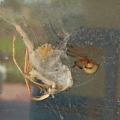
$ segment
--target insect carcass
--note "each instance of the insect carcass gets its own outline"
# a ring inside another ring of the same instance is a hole
[[[29,39],[27,35],[24,31],[20,25],[15,24],[16,31],[23,37],[23,40],[27,48],[29,58],[28,56],[28,58],[29,64],[32,66],[30,70],[25,73],[23,71],[22,73],[27,80],[28,80],[38,87],[42,91],[42,95],[38,97],[33,97],[34,100],[42,100],[47,98],[51,95],[53,95],[60,92],[72,87],[73,83],[71,72],[68,66],[64,65],[61,60],[61,55],[65,54],[65,51],[62,49],[53,48],[53,47],[51,44],[47,43],[44,44],[35,49],[34,50],[34,46],[32,43]],[[14,61],[19,69],[20,69],[15,59],[15,55],[14,43],[13,45],[13,57]],[[65,38],[66,41],[67,39],[69,35],[68,34]],[[63,46],[67,45],[66,44],[65,42]],[[29,82],[27,82],[28,84],[29,87]]]

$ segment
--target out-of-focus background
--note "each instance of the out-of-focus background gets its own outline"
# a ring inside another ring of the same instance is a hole
[[[23,24],[27,26],[26,30],[32,40],[36,45],[39,40],[44,41],[52,40],[57,38],[54,32],[55,31],[58,33],[64,30],[70,33],[72,32],[81,26],[100,27],[105,28],[109,28],[120,29],[120,13],[119,15],[120,7],[120,0],[100,0],[102,1],[94,0],[0,0],[0,12],[3,18],[7,18],[9,22],[16,21]],[[13,35],[17,33],[11,25],[7,23],[1,18],[0,21],[0,119],[3,120],[29,120],[30,97],[25,86],[24,79],[14,64],[12,58],[12,43]],[[23,68],[24,62],[25,47],[21,39],[22,39],[18,34],[16,44],[16,58],[21,68]],[[88,88],[88,91],[83,89],[85,91],[85,95],[92,96],[105,96],[102,94],[104,90],[100,90],[100,94],[96,93],[92,94]],[[102,88],[104,89],[103,84],[101,83]],[[120,98],[120,94],[118,91],[118,95]],[[80,93],[84,96],[84,93]],[[120,84],[118,84],[119,89]],[[92,89],[91,85],[90,89]],[[89,84],[88,87],[89,88]]]

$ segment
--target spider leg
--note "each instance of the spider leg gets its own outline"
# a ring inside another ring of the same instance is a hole
[[[29,71],[29,56],[27,48],[25,52],[25,57],[24,68],[24,72],[26,75]],[[27,89],[29,93],[30,95],[31,93],[30,88],[31,90],[30,85],[30,84],[27,78],[25,78],[25,82],[27,87]]]
[[[47,90],[47,92],[45,92],[45,94],[41,96],[37,96],[32,98],[32,100],[39,101],[46,99],[47,99],[51,94],[54,99],[54,96],[53,91],[54,93],[53,89],[55,89],[55,84],[54,84],[51,86],[52,88],[49,87]]]
[[[19,66],[16,60],[15,55],[15,44],[16,36],[13,36],[13,60],[18,69],[24,77],[25,79],[25,83],[26,81],[27,88],[30,94],[30,86],[26,77],[27,77]],[[26,54],[25,57],[25,68],[27,64],[26,61],[27,57],[26,59]]]
[[[50,95],[51,94],[47,93],[41,96],[37,96],[32,98],[32,100],[39,101],[41,101],[48,98]]]
[[[49,89],[45,92],[44,93],[44,94],[40,96],[32,97],[32,100],[36,101],[40,101],[48,98],[51,94],[50,92],[51,90],[50,89],[52,88],[47,88]]]
[[[34,81],[35,80],[30,79],[30,80],[32,83],[32,85],[38,88],[42,91],[47,91],[44,89],[49,89],[48,86]],[[48,92],[44,92],[45,94],[40,96],[36,96],[34,97],[33,95],[32,100],[36,101],[40,101],[48,98],[50,95],[49,91]]]
[[[19,71],[20,71],[23,76],[24,76],[24,74],[22,70],[19,66],[16,60],[15,55],[15,44],[16,36],[13,36],[13,48],[12,46],[13,51],[12,49],[13,55],[13,61],[17,67]]]
[[[39,88],[48,88],[48,86],[44,84],[40,83],[39,83],[35,81],[31,78],[28,78],[31,83],[35,86]]]

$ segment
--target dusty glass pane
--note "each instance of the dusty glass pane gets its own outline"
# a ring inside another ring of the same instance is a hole
[[[117,57],[116,50],[120,36],[119,38],[120,33],[118,32],[120,27],[120,15],[119,13],[120,9],[119,4],[120,4],[119,0],[103,0],[99,1],[95,0],[88,1],[90,0],[0,0],[0,27],[4,29],[0,29],[0,36],[1,44],[0,49],[3,50],[3,49],[11,55],[11,42],[13,37],[16,33],[15,31],[14,24],[19,24],[23,29],[30,39],[35,46],[35,50],[39,46],[47,42],[50,43],[56,47],[61,48],[64,42],[62,41],[65,33],[71,34],[68,43],[74,45],[75,42],[78,45],[80,53],[79,55],[83,54],[89,57],[94,59],[100,66],[97,72],[92,75],[88,75],[84,73],[81,69],[72,67],[76,58],[71,57],[68,55],[68,60],[63,57],[62,62],[69,66],[72,72],[72,75],[74,79],[74,83],[71,88],[54,96],[51,95],[48,99],[38,102],[31,102],[31,110],[28,106],[26,110],[28,113],[30,109],[30,120],[39,119],[50,119],[61,120],[74,119],[79,120],[81,119],[86,120],[90,119],[101,120],[114,120],[120,116],[117,116],[117,112],[116,106],[119,107],[119,105],[115,103],[120,101],[115,97],[120,97],[119,88],[119,73],[120,71],[117,64]],[[22,38],[17,33],[17,39],[18,37],[16,48],[17,55],[17,59],[21,66],[23,66],[24,60],[22,61],[24,55],[24,51],[25,47],[22,42]],[[10,55],[10,60],[8,64],[8,72],[14,71],[13,76],[10,74],[8,79],[15,81],[19,79],[20,81],[24,79],[22,77],[19,73],[13,66],[12,58]],[[33,96],[35,93],[36,96],[40,94],[40,90],[33,89]],[[4,106],[6,102],[0,102],[1,108],[7,108]],[[118,76],[118,80],[116,83],[116,76]],[[26,94],[21,94],[26,98]],[[25,102],[20,102],[20,106]],[[28,100],[25,105],[29,105]],[[11,101],[9,105],[14,104]],[[117,85],[117,91],[115,90]],[[2,117],[2,111],[0,115]],[[16,117],[19,119],[22,117]],[[23,111],[24,107],[21,108]],[[18,111],[19,112],[23,114],[22,112]],[[21,89],[24,90],[25,88]]]

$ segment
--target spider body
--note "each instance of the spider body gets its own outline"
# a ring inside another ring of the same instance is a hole
[[[83,48],[82,50],[79,46],[68,45],[67,50],[67,55],[75,58],[75,62],[74,63],[73,68],[77,67],[84,71],[84,72],[88,74],[92,74],[96,73],[99,67],[99,64],[98,64],[92,59],[87,56],[88,55],[82,54],[85,52],[83,51],[82,53]]]
[[[88,57],[79,57],[81,58],[77,58],[74,63],[73,67],[77,67],[84,70],[86,73],[91,74],[95,73],[98,69],[98,66],[100,66],[91,59],[86,58]]]

